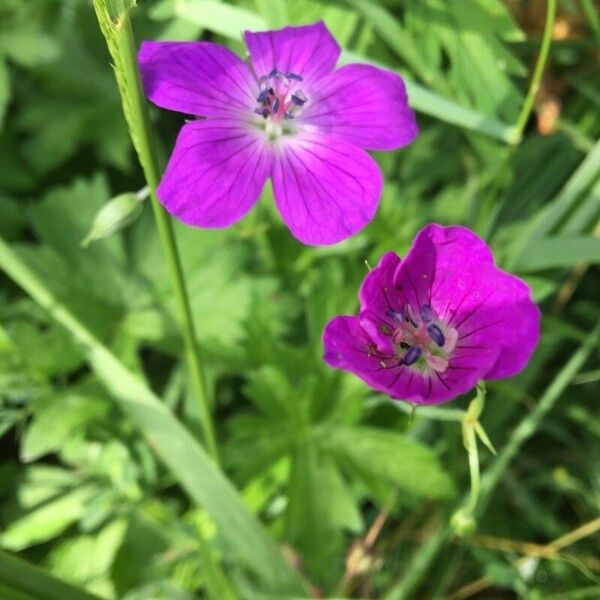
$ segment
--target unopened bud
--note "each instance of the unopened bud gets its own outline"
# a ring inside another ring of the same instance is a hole
[[[102,207],[96,215],[89,232],[85,238],[81,241],[81,247],[86,247],[93,241],[107,237],[115,232],[120,230],[133,222],[141,212],[142,208],[142,201],[147,195],[144,189],[142,192],[136,193],[130,192],[121,194],[115,197]]]

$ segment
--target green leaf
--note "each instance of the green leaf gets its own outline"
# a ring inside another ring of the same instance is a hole
[[[284,27],[290,23],[287,7],[285,2],[281,0],[255,0],[255,4],[259,13],[260,13],[267,24],[269,29],[276,29]]]
[[[8,68],[6,63],[0,56],[0,132],[2,131],[5,114],[11,94],[10,83],[10,78]]]
[[[24,561],[0,550],[0,591],[7,600],[100,600],[98,597],[68,584],[35,567]],[[15,594],[9,596],[3,593]]]
[[[33,29],[23,27],[12,31],[3,32],[0,38],[0,54],[4,54],[16,63],[24,67],[31,67],[41,63],[49,63],[54,61],[60,56],[60,48],[56,40],[43,32]]]
[[[0,536],[0,544],[5,548],[11,550],[21,550],[51,539],[60,534],[78,520],[83,511],[86,502],[90,497],[93,490],[89,487],[83,487],[66,494],[61,497],[50,502],[14,521],[8,525]]]
[[[206,29],[234,39],[241,40],[243,32],[247,30],[255,31],[267,29],[267,24],[264,19],[255,13],[240,7],[213,0],[185,0],[176,3],[174,13],[178,16]]]
[[[49,561],[52,573],[58,577],[82,585],[93,584],[95,580],[102,578],[107,574],[123,541],[128,526],[126,520],[116,520],[106,526],[96,534],[77,537],[67,540],[54,549],[50,556]]]
[[[528,244],[527,251],[521,255],[514,265],[515,270],[523,272],[531,272],[554,268],[569,267],[579,263],[590,263],[595,264],[600,263],[600,239],[589,236],[580,236],[558,235],[559,236],[546,237],[533,240]]]
[[[63,395],[42,399],[33,407],[35,418],[26,431],[21,444],[21,459],[27,463],[49,452],[59,451],[72,434],[83,432],[87,423],[106,415],[108,408],[104,400],[90,397],[71,394],[63,394]]]
[[[309,439],[299,443],[294,457],[288,495],[289,503],[285,516],[288,537],[301,552],[309,572],[332,583],[338,575],[342,564],[336,564],[334,560],[341,550],[344,530],[358,532],[362,527],[362,520],[354,498],[341,476],[333,459],[322,452]]]
[[[389,11],[377,3],[367,0],[349,0],[350,4],[372,25],[377,33],[416,74],[421,77],[426,83],[431,84],[435,78],[435,71],[427,62],[423,61],[410,37],[400,25]]]
[[[276,545],[252,515],[235,489],[209,458],[205,451],[145,383],[136,377],[73,316],[4,241],[0,239],[0,268],[22,287],[44,308],[73,335],[74,340],[86,357],[91,367],[121,408],[133,421],[182,487],[196,503],[204,507],[216,524],[231,553],[260,577],[266,588],[280,592],[301,593],[303,588],[298,576],[284,560]]]
[[[380,479],[416,495],[434,498],[447,498],[453,496],[453,487],[451,479],[440,466],[436,456],[431,450],[419,443],[394,432],[367,427],[336,427],[329,430],[321,437],[323,446],[336,455],[341,461],[348,461],[351,466],[368,477]]]
[[[568,180],[559,193],[551,203],[545,207],[543,211],[537,219],[531,232],[531,238],[539,238],[555,230],[559,225],[563,223],[584,192],[589,188],[600,175],[600,141],[598,141]]]

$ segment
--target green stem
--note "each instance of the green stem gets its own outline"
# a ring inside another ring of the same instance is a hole
[[[519,424],[513,432],[510,438],[481,479],[477,511],[482,514],[493,496],[493,492],[511,462],[525,442],[536,432],[544,418],[571,382],[592,352],[596,349],[600,336],[600,322],[598,322],[585,341],[564,366],[546,390],[535,407]],[[420,586],[445,543],[451,538],[452,529],[449,523],[438,529],[413,557],[405,570],[405,576],[389,591],[383,600],[403,600],[415,597],[415,592]]]
[[[416,406],[402,402],[393,402],[394,407],[408,415],[412,418],[415,417],[422,417],[426,419],[444,421],[461,422],[465,416],[465,412],[463,410],[431,406]]]
[[[467,430],[466,435],[468,444],[467,448],[469,467],[471,487],[470,486],[469,501],[466,506],[466,510],[468,514],[473,514],[476,508],[479,496],[480,486],[480,473],[478,449],[477,441],[474,427],[470,426]]]
[[[131,4],[125,0],[115,1],[93,0],[98,20],[115,64],[115,72],[129,130],[149,187],[152,207],[158,233],[167,262],[184,340],[186,357],[194,396],[197,398],[205,444],[209,453],[215,462],[219,463],[218,451],[201,357],[181,263],[171,221],[156,197],[156,189],[160,179],[160,169],[156,145],[153,137],[146,100],[143,93],[136,58],[135,45],[130,19]]]
[[[527,95],[515,126],[515,134],[517,139],[520,139],[531,114],[534,105],[535,97],[539,89],[549,53],[552,37],[552,31],[555,19],[556,11],[556,0],[547,0],[547,6],[546,17],[541,47]]]

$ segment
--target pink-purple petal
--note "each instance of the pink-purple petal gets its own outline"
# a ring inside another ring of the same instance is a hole
[[[371,221],[375,214],[382,191],[382,176],[376,162],[365,151],[340,139],[315,133],[303,132],[288,138],[282,137],[276,147],[272,176],[275,200],[282,217],[294,236],[303,243],[313,245],[325,245],[339,242],[356,233]]]
[[[528,286],[518,278],[497,268],[487,244],[466,228],[430,225],[418,234],[408,254],[402,261],[393,253],[387,253],[375,269],[367,275],[360,290],[361,313],[347,321],[336,321],[336,327],[327,326],[326,349],[336,348],[336,332],[341,336],[343,348],[337,347],[338,361],[328,360],[331,365],[354,372],[376,390],[383,391],[392,397],[418,404],[431,404],[448,401],[473,389],[479,380],[504,378],[515,374],[526,365],[537,344],[539,336],[540,312],[532,300]],[[369,371],[360,354],[351,354],[352,336],[361,340],[360,348],[367,349]],[[380,368],[372,368],[375,360]]]
[[[496,363],[485,376],[491,379],[512,376],[521,370],[528,361],[539,339],[539,308],[532,302],[530,290],[523,281],[495,266],[493,256],[487,244],[467,228],[457,226],[444,228],[438,225],[429,225],[419,233],[399,272],[404,271],[410,281],[414,282],[421,298],[429,288],[430,303],[440,318],[459,331],[458,347],[465,345],[472,346],[476,339],[480,345],[498,347],[499,353]],[[409,285],[407,293],[417,297],[413,287]]]
[[[275,68],[283,73],[290,72],[300,76],[309,83],[317,81],[321,77],[331,72],[334,68],[341,51],[339,46],[322,21],[310,25],[287,27],[275,31],[255,32],[246,31],[244,35],[257,78],[268,74]]]
[[[201,227],[226,227],[240,220],[257,201],[271,169],[272,154],[261,132],[235,120],[214,118],[209,120],[200,120],[185,124],[178,136],[175,147],[157,191],[157,196],[168,212],[190,225]]]
[[[400,257],[394,252],[388,252],[382,256],[376,267],[369,271],[365,277],[359,290],[359,299],[363,310],[370,309],[376,313],[380,314],[384,314],[395,306],[400,305],[402,296],[402,290],[391,284],[397,268],[401,261]]]
[[[339,68],[321,81],[318,88],[313,93],[306,111],[302,116],[303,122],[316,126],[323,132],[338,135],[349,142],[370,150],[389,150],[399,148],[412,142],[418,134],[418,128],[414,114],[408,105],[407,95],[403,81],[397,74],[373,66],[361,64],[351,64]]]
[[[255,104],[255,96],[258,90],[257,84],[248,66],[232,51],[222,46],[208,42],[147,42],[142,42],[138,58],[143,83],[146,94],[153,103],[166,109],[199,116],[232,116],[238,113],[252,114]]]

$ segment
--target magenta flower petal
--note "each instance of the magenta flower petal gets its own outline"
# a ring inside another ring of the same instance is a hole
[[[430,303],[441,319],[460,331],[458,346],[472,346],[478,338],[482,343],[492,338],[499,349],[499,355],[495,367],[486,374],[486,378],[494,379],[512,376],[520,371],[527,363],[539,338],[539,309],[532,301],[529,287],[520,279],[495,267],[493,256],[486,243],[468,229],[459,226],[445,228],[438,225],[431,225],[421,230],[410,253],[416,253],[413,261],[405,260],[405,277],[419,289],[425,288],[430,295]],[[414,289],[409,283],[407,295],[415,305],[424,300],[414,295]]]
[[[245,31],[244,36],[250,55],[256,76],[268,75],[273,69],[277,69],[280,73],[292,73],[300,76],[305,80],[312,84],[319,78],[331,72],[338,60],[341,50],[339,46],[322,21],[314,24],[295,27],[286,27],[276,31],[254,32]]]
[[[269,147],[265,146],[262,134],[242,122],[215,118],[204,121],[195,121],[184,125],[177,139],[176,145],[157,191],[158,198],[168,211],[187,224],[204,227],[225,227],[241,219],[257,201],[271,168],[272,154]]]
[[[314,125],[324,132],[338,135],[349,142],[370,150],[390,150],[404,146],[412,142],[418,133],[415,115],[408,105],[405,87],[401,78],[394,73],[370,65],[352,64],[341,67],[321,81],[318,91],[303,117],[304,122]]]
[[[162,108],[199,116],[231,116],[236,113],[251,113],[255,102],[256,83],[246,64],[235,54],[227,48],[207,42],[142,42],[138,57],[144,88],[149,99]]]
[[[400,257],[394,252],[387,252],[380,260],[376,267],[369,271],[365,277],[359,291],[359,297],[361,304],[363,310],[371,309],[375,314],[384,314],[391,304],[398,303],[402,297],[402,291],[389,287],[389,283],[393,278],[396,271],[401,261]]]
[[[295,237],[305,244],[318,245],[332,244],[343,240],[357,232],[372,220],[377,208],[382,188],[382,177],[376,162],[363,150],[340,139],[313,133],[301,133],[289,139],[283,138],[276,151],[272,176],[274,193],[277,206],[285,222]]]
[[[419,404],[444,402],[470,390],[482,379],[495,379],[514,375],[526,365],[538,342],[540,315],[526,284],[516,277],[497,268],[487,245],[467,228],[430,225],[418,234],[409,253],[402,261],[392,253],[386,254],[375,269],[367,275],[360,290],[361,312],[357,317],[334,318],[327,326],[324,333],[325,359],[330,365],[353,372],[374,388],[396,398]],[[372,367],[377,361],[379,368]]]
[[[225,48],[208,42],[144,42],[137,57],[147,97],[158,106],[207,119],[183,127],[158,190],[158,197],[172,214],[189,224],[202,227],[225,227],[239,220],[255,202],[266,179],[271,175],[276,204],[295,237],[307,244],[331,244],[344,240],[372,221],[381,195],[382,178],[376,163],[362,148],[391,149],[409,143],[417,133],[414,116],[408,107],[404,86],[398,76],[370,66],[351,65],[333,72],[341,50],[323,23],[245,34],[252,65]]]

